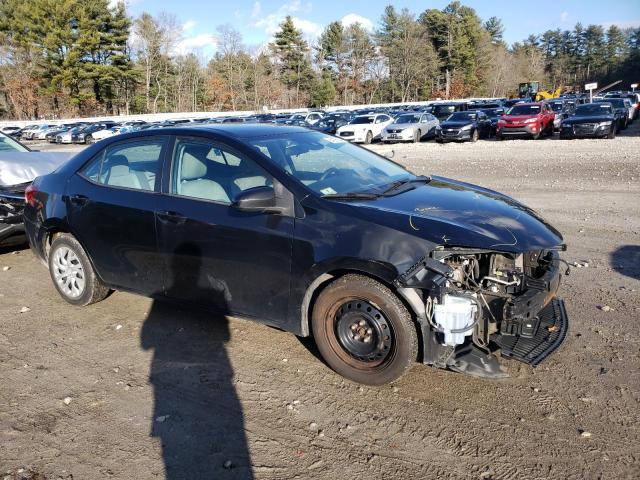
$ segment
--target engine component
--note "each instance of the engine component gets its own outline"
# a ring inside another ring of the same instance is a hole
[[[435,322],[438,328],[444,335],[444,339],[443,344],[447,346],[454,346],[464,343],[465,337],[472,334],[479,313],[477,305],[471,297],[448,295],[444,295],[443,303],[434,305],[434,312]]]

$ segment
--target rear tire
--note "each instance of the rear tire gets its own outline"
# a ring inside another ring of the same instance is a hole
[[[355,274],[348,274],[332,282],[319,295],[313,308],[312,319],[312,329],[316,344],[323,358],[332,369],[341,375],[355,382],[371,385],[382,385],[396,381],[406,373],[416,360],[418,351],[418,340],[416,327],[411,316],[399,298],[390,290],[380,283],[368,277]]]
[[[99,279],[89,259],[81,245],[72,235],[65,233],[55,238],[50,248],[48,259],[49,271],[55,287],[64,300],[76,306],[86,306],[101,301],[109,294],[109,290]]]

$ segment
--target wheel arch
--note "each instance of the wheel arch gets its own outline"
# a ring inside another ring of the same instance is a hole
[[[359,274],[370,278],[380,283],[391,290],[404,305],[415,320],[417,316],[415,308],[407,300],[398,290],[393,283],[398,274],[394,267],[374,262],[357,262],[333,267],[314,272],[312,276],[313,280],[309,283],[305,291],[300,309],[300,322],[299,329],[301,336],[306,337],[311,335],[311,317],[312,311],[316,298],[329,283],[336,279],[348,274]]]

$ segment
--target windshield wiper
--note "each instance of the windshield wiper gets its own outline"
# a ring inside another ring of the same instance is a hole
[[[349,192],[344,193],[328,194],[321,196],[326,199],[342,200],[371,200],[379,197],[379,194],[369,193]]]
[[[382,191],[382,195],[386,195],[391,193],[399,189],[403,186],[412,183],[420,182],[429,183],[431,180],[431,178],[427,176],[418,176],[414,178],[399,180],[394,182],[388,187]]]

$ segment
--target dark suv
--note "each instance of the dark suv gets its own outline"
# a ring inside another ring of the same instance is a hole
[[[325,361],[340,374],[359,382],[378,385],[396,380],[418,359],[430,365],[489,378],[505,376],[494,353],[535,365],[560,346],[569,325],[562,300],[554,298],[560,282],[559,250],[563,249],[562,236],[533,210],[500,193],[446,178],[417,176],[390,160],[338,138],[303,128],[247,124],[170,128],[119,135],[90,146],[53,173],[36,179],[26,192],[25,226],[33,252],[47,263],[53,283],[63,299],[74,305],[87,305],[104,299],[112,289],[195,304],[226,314],[255,320],[304,336],[312,335]]]

